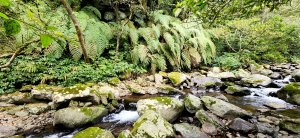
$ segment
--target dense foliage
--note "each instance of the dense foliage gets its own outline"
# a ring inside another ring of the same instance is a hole
[[[69,58],[64,58],[60,59],[50,58],[43,56],[32,57],[28,56],[19,56],[13,64],[11,68],[1,69],[0,74],[0,93],[7,92],[12,92],[21,87],[25,85],[34,84],[49,84],[56,85],[71,86],[78,83],[89,82],[95,82],[104,81],[112,77],[127,77],[131,74],[133,75],[135,74],[144,73],[146,70],[134,65],[127,62],[121,60],[117,60],[101,58],[97,60],[92,64],[87,64],[82,61],[76,61]],[[1,59],[0,63],[6,62],[6,59]]]

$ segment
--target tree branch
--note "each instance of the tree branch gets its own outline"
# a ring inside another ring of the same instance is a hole
[[[81,28],[80,30],[80,26],[77,20],[75,15],[73,13],[72,9],[69,4],[68,4],[66,0],[60,0],[64,6],[68,13],[68,14],[70,17],[75,27],[77,34],[80,44],[84,57],[86,63],[90,63],[90,61],[85,48],[85,44],[83,34]]]

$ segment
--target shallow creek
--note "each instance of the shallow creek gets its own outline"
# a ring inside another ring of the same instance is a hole
[[[290,82],[290,76],[288,76],[281,80],[273,80],[274,86],[278,86],[277,88],[273,87],[269,88],[259,87],[261,88],[248,88],[251,92],[251,94],[243,97],[229,95],[223,92],[216,92],[216,90],[213,92],[210,91],[206,93],[209,95],[215,93],[222,93],[227,98],[229,102],[254,113],[261,109],[269,109],[266,107],[266,103],[273,103],[277,104],[284,105],[284,109],[276,109],[279,111],[289,109],[296,109],[297,113],[300,111],[299,107],[286,102],[276,97],[272,96],[282,87]],[[110,130],[116,137],[122,130],[131,129],[132,125],[139,117],[138,113],[136,110],[136,102],[140,99],[144,99],[157,96],[164,96],[162,95],[149,95],[135,95],[127,96],[123,98],[123,104],[113,113],[109,114],[101,119],[94,125],[104,129]],[[53,128],[48,132],[42,134],[32,135],[28,136],[28,138],[42,137],[47,138],[70,138],[79,131],[85,128],[79,128],[75,130],[68,130],[57,128]],[[168,96],[176,98],[182,99],[182,95],[176,94],[178,95],[168,95]]]

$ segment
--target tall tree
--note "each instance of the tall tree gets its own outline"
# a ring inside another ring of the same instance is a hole
[[[73,13],[72,9],[69,4],[68,4],[66,0],[60,0],[63,4],[68,13],[68,14],[70,17],[75,27],[77,34],[80,44],[83,54],[84,58],[86,63],[90,63],[90,61],[85,48],[85,43],[82,30],[81,31],[80,26],[77,20],[75,15]]]

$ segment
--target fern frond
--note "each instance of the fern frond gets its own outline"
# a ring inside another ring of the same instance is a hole
[[[83,52],[82,54],[82,50],[80,46],[78,45],[80,44],[74,45],[76,44],[69,44],[69,49],[71,54],[73,58],[74,59],[78,61],[82,56]]]
[[[86,6],[82,9],[81,10],[85,12],[90,16],[88,17],[91,17],[95,19],[97,19],[97,21],[100,21],[101,17],[101,15],[100,11],[96,8],[92,6]]]
[[[163,71],[167,69],[167,66],[165,58],[161,55],[157,54],[154,54],[151,59],[151,64],[158,68],[159,70]]]
[[[137,30],[133,28],[129,28],[128,35],[129,33],[129,37],[131,41],[132,45],[137,45],[138,44],[139,34]]]
[[[64,47],[63,47],[58,43],[55,41],[53,41],[50,46],[49,46],[45,49],[45,53],[48,57],[49,56],[56,58],[60,58],[62,55],[64,51]]]
[[[190,52],[186,49],[185,48],[182,52],[181,57],[183,61],[182,63],[181,61],[181,66],[184,68],[191,69],[191,61],[189,53]]]

